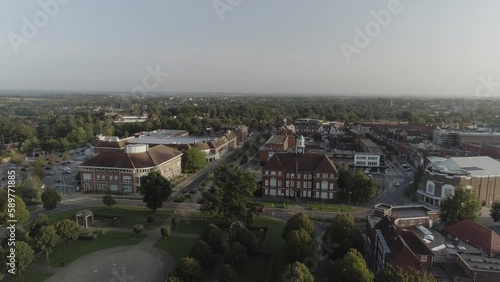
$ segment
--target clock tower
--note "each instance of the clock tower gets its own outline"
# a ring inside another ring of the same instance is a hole
[[[305,150],[305,140],[303,136],[301,135],[299,135],[296,139],[296,143],[295,147],[296,153],[297,154],[303,155]]]

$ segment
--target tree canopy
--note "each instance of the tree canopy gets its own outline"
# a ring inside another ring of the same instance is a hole
[[[490,211],[490,215],[494,221],[494,222],[498,222],[500,219],[500,202],[494,202],[492,206]]]
[[[285,267],[282,273],[281,277],[281,281],[284,282],[294,281],[295,282],[314,282],[314,278],[307,266],[300,262],[293,262],[295,263],[287,264]]]
[[[282,235],[283,238],[287,238],[286,237],[291,231],[300,229],[304,229],[309,235],[313,236],[314,232],[314,225],[313,223],[307,215],[303,213],[297,213],[287,221],[287,223],[283,230]]]
[[[207,155],[197,148],[190,148],[187,150],[183,151],[182,159],[181,162],[183,171],[189,172],[193,173],[200,169],[202,169],[206,167],[207,166],[207,162],[205,156]]]
[[[303,229],[293,230],[287,235],[286,240],[284,247],[284,258],[286,263],[292,263],[297,261],[302,262],[307,258],[314,256],[314,242],[309,233]]]
[[[172,189],[170,181],[163,177],[160,172],[156,171],[152,171],[147,175],[141,177],[140,180],[141,185],[140,188],[140,192],[143,197],[143,202],[146,203],[146,206],[151,209],[155,212],[159,208],[163,207],[163,202],[166,201],[171,194],[172,193]]]
[[[174,276],[179,278],[180,281],[187,282],[194,282],[200,280],[202,275],[202,269],[199,263],[196,259],[189,257],[184,257],[178,262],[176,266],[173,274]]]
[[[336,215],[331,224],[323,235],[322,239],[327,252],[329,253],[332,259],[338,259],[344,257],[350,249],[355,249],[362,253],[364,250],[364,241],[361,232],[355,228],[354,218],[349,214],[342,213]]]
[[[258,188],[254,173],[248,171],[239,166],[232,164],[222,164],[214,171],[212,187],[209,192],[205,192],[204,195],[202,210],[206,211],[215,216],[233,221],[241,220],[247,224],[251,223],[254,215],[258,213],[252,198],[253,194]]]
[[[52,188],[48,188],[42,193],[41,198],[42,202],[45,210],[50,211],[56,208],[57,204],[61,202],[61,195],[58,193]]]
[[[62,240],[67,241],[69,245],[71,241],[75,240],[79,237],[80,233],[80,232],[79,228],[77,224],[74,220],[66,219],[55,224],[56,231]]]
[[[6,220],[13,219],[17,220],[17,224],[24,223],[29,217],[29,213],[24,202],[21,197],[15,195],[9,202],[8,194],[6,189],[0,189],[0,224],[5,224]],[[15,199],[15,210],[16,211],[12,212],[12,205],[10,208],[9,206],[12,202],[13,199]]]
[[[451,225],[459,222],[466,219],[475,220],[479,217],[481,209],[481,204],[474,192],[474,190],[461,186],[455,188],[454,194],[449,196],[442,201],[439,210],[439,214],[442,221],[444,223],[447,225]]]
[[[372,282],[374,278],[374,274],[370,271],[366,264],[366,262],[360,252],[354,249],[350,249],[344,257],[344,258],[335,260],[332,266],[328,277],[328,281],[333,282],[350,282],[354,281],[359,282]]]
[[[425,270],[416,270],[415,268],[411,268],[407,270],[404,270],[399,267],[394,267],[390,265],[384,268],[381,272],[375,274],[374,282],[412,282],[416,281],[421,282],[434,282],[435,280],[432,274],[431,274]]]

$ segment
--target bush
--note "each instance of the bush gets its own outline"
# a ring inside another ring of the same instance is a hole
[[[89,234],[83,234],[78,237],[78,240],[91,241],[95,240],[96,238],[97,240],[97,235],[92,233],[87,233]]]
[[[176,227],[175,228],[180,224],[180,220],[178,218],[174,217],[171,222],[172,222],[172,226]]]
[[[137,224],[133,226],[133,229],[134,233],[139,234],[143,232],[143,225],[141,224]]]
[[[199,238],[200,239],[204,241],[215,251],[219,251],[222,243],[223,233],[216,225],[212,224],[209,224],[200,235]]]
[[[188,256],[193,258],[197,260],[204,269],[209,269],[213,267],[215,261],[212,256],[212,252],[211,248],[207,245],[207,243],[201,240],[197,240],[193,245],[188,255]]]
[[[232,242],[237,242],[243,245],[251,255],[256,252],[257,250],[257,241],[255,236],[253,232],[245,228],[242,228],[235,234],[231,241]]]
[[[150,215],[151,216],[147,216],[147,222],[150,223],[154,222],[154,217]]]
[[[161,229],[161,236],[166,237],[170,236],[171,232],[171,227],[169,226],[162,226]]]
[[[238,271],[241,271],[246,268],[248,261],[248,257],[246,248],[238,242],[234,242],[228,251],[225,256],[225,263],[229,264],[230,265],[235,269]]]
[[[234,268],[230,265],[226,264],[225,266],[224,264],[224,269],[222,273],[221,281],[224,282],[237,282],[238,280],[238,275]]]

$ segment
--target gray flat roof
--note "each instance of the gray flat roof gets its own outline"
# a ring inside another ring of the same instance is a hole
[[[468,267],[474,271],[489,271],[500,272],[500,259],[496,258],[485,257],[477,255],[461,254],[459,254],[459,255]]]
[[[481,176],[496,175],[500,175],[500,162],[490,157],[484,156],[480,156],[476,157],[455,157],[449,158],[443,161],[437,161],[430,164],[434,171],[445,173],[451,173],[468,172],[472,176]]]
[[[128,140],[128,144],[165,144],[163,145],[172,144],[186,144],[203,143],[204,141],[209,142],[214,140],[217,138],[207,137],[184,136],[171,137],[169,136],[142,136],[144,137],[133,138]]]

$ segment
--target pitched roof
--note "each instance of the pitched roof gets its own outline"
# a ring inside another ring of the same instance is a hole
[[[458,238],[463,241],[475,247],[481,248],[484,252],[491,256],[493,256],[500,253],[500,235],[494,231],[471,220],[465,220],[449,226],[444,227],[442,230],[447,233]]]
[[[326,155],[314,154],[308,154],[284,153],[276,153],[269,159],[263,169],[270,170],[279,170],[294,171],[297,169],[298,171],[317,172],[333,173],[337,174],[337,169],[333,163]]]
[[[379,229],[381,232],[391,252],[388,258],[388,262],[393,266],[398,266],[405,270],[410,269],[408,268],[412,267],[416,269],[421,269],[422,267],[419,260],[412,249],[400,234],[402,230],[397,228],[397,226],[393,223],[393,219],[388,216],[384,216],[374,227],[374,229]],[[410,234],[405,234],[405,237],[409,237],[413,235]]]
[[[181,152],[163,145],[158,145],[145,152],[137,153],[127,153],[123,151],[105,151],[82,163],[80,166],[93,166],[98,167],[121,168],[144,168],[156,166],[182,154]]]

